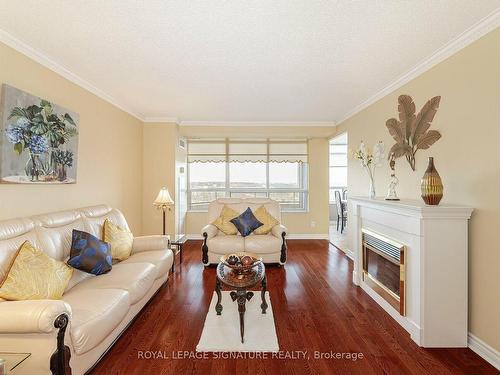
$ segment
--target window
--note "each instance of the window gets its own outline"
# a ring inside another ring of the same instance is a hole
[[[205,211],[211,201],[222,197],[245,198],[270,198],[279,201],[283,211],[307,211],[308,186],[307,160],[307,140],[247,139],[243,140],[233,139],[194,139],[188,141],[188,201],[189,209],[193,211]]]
[[[330,169],[329,179],[330,191],[329,195],[330,203],[335,203],[335,191],[339,191],[342,195],[342,190],[347,189],[347,155],[348,151],[347,133],[344,133],[339,136],[330,141],[329,171]]]

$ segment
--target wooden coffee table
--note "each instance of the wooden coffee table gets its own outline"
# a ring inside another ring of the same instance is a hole
[[[241,342],[244,343],[244,316],[246,309],[246,301],[250,301],[254,294],[250,289],[260,284],[261,288],[261,306],[262,314],[266,313],[268,305],[265,299],[265,294],[267,290],[267,281],[265,273],[265,267],[263,263],[259,263],[246,273],[238,274],[233,270],[220,262],[217,267],[216,278],[216,285],[215,289],[218,299],[215,307],[217,315],[221,315],[223,308],[221,302],[222,296],[221,292],[223,285],[232,290],[230,294],[232,301],[237,301],[240,321],[240,326]]]

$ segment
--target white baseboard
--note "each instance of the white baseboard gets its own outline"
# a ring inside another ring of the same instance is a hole
[[[294,240],[295,239],[308,239],[315,240],[317,239],[326,240],[330,239],[328,234],[290,234],[286,236],[286,239]],[[200,234],[187,234],[186,236],[188,240],[203,240],[203,236]]]
[[[289,234],[285,237],[288,239],[294,240],[295,239],[305,239],[324,240],[328,240],[329,238],[329,234]]]
[[[500,352],[495,349],[471,333],[469,331],[468,338],[468,347],[477,354],[493,366],[500,371]]]
[[[203,240],[203,236],[200,234],[186,234],[187,241],[188,240]]]

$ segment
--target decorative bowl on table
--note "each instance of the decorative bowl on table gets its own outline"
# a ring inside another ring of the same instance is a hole
[[[238,252],[240,253],[235,253],[224,255],[220,258],[221,262],[226,266],[230,268],[235,272],[239,274],[244,273],[249,271],[262,262],[262,258],[253,253],[243,252]]]

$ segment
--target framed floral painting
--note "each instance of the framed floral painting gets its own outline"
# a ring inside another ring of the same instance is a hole
[[[77,169],[78,129],[79,117],[76,113],[45,100],[5,84],[2,84],[0,111],[0,183],[47,184],[67,184],[76,182]]]

